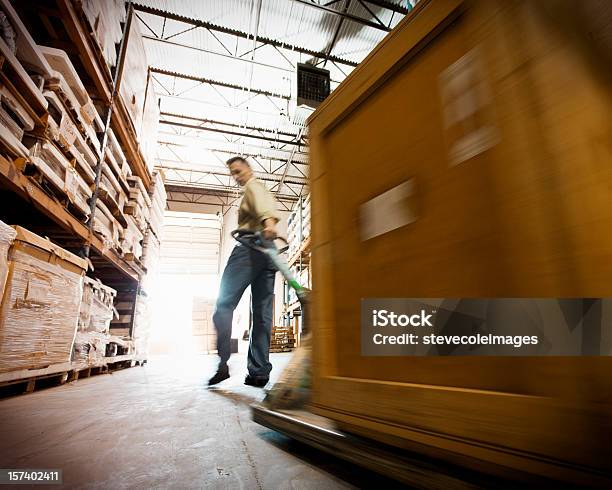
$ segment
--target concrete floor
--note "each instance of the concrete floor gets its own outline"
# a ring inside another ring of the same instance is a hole
[[[246,362],[245,355],[234,355],[230,361],[231,378],[214,389],[207,389],[204,383],[216,367],[216,356],[201,356],[185,359],[165,358],[153,359],[144,367],[136,367],[21,396],[0,400],[0,468],[62,468],[65,487],[70,488],[116,489],[121,488],[166,488],[181,489],[204,488],[243,489],[320,489],[391,486],[388,480],[298,443],[251,421],[248,405],[263,398],[263,390],[243,385]],[[272,359],[275,368],[272,379],[279,375],[288,358],[289,354],[275,354]]]

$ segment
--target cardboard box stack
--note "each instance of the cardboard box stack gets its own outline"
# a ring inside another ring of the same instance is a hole
[[[214,312],[215,304],[214,300],[202,297],[193,297],[192,306],[192,332],[195,348],[197,353],[209,353],[216,352],[217,347],[216,344],[217,337],[215,328],[213,323],[212,318]]]

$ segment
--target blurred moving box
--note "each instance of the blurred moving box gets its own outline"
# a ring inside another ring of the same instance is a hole
[[[612,296],[612,75],[609,1],[566,2],[422,0],[309,118],[311,164],[314,364],[313,410],[338,422],[344,429],[493,473],[512,473],[515,478],[543,475],[575,484],[610,483],[612,420],[612,357],[363,357],[360,352],[360,298],[596,298]]]

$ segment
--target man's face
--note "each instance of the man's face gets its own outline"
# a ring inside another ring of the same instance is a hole
[[[252,169],[246,164],[240,161],[236,161],[229,166],[231,174],[234,179],[240,186],[244,186],[247,182],[253,175]]]

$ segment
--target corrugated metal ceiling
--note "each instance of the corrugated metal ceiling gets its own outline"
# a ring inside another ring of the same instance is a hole
[[[306,114],[295,106],[296,64],[306,62],[330,69],[333,90],[354,68],[349,63],[359,63],[386,36],[386,31],[372,26],[377,23],[391,29],[403,18],[402,14],[377,5],[385,3],[356,0],[321,1],[316,3],[353,17],[349,18],[295,0],[139,0],[137,4],[156,9],[162,12],[136,11],[144,40],[149,65],[165,73],[153,73],[154,86],[160,99],[160,108],[165,124],[160,125],[160,141],[167,143],[159,148],[160,165],[184,166],[193,175],[194,169],[224,168],[223,162],[233,152],[252,155],[259,171],[268,170],[271,178],[268,184],[275,192],[283,193],[293,189],[283,182],[273,184],[281,176],[298,179],[307,174],[307,147],[283,144],[288,139],[298,140]],[[409,9],[415,1],[393,0],[386,3]],[[251,37],[222,32],[213,26],[240,31]],[[323,55],[334,56],[347,62],[326,62]],[[319,58],[298,51],[303,49],[322,53]],[[210,29],[197,25],[198,21],[213,24]],[[265,40],[285,43],[281,46],[273,46]],[[354,17],[362,18],[367,25],[355,21]],[[235,134],[222,134],[223,128]]]

